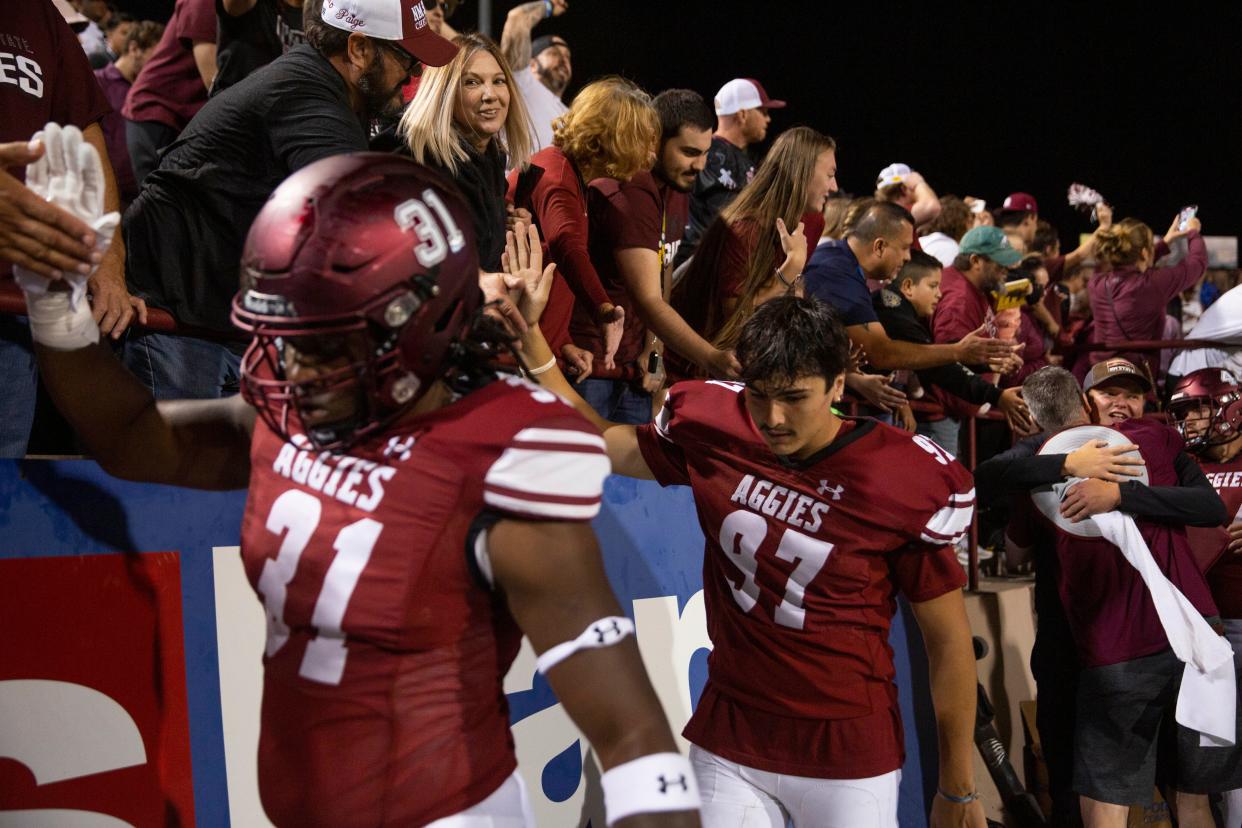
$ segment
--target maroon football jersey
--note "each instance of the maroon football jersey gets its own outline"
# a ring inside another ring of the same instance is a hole
[[[251,486],[241,534],[244,567],[268,614],[259,768],[263,807],[278,825],[417,825],[458,812],[484,799],[514,771],[515,759],[502,683],[522,636],[499,598],[487,586],[489,566],[467,549],[472,524],[485,512],[528,519],[587,521],[597,513],[609,465],[600,435],[554,394],[515,377],[502,378],[446,407],[400,424],[344,454],[316,453],[298,433],[287,443],[259,421],[253,442]]]
[[[1059,593],[1084,667],[1118,663],[1161,652],[1170,646],[1149,593],[1137,570],[1122,555],[1116,546],[1101,537],[1081,537],[1058,529],[1036,510],[1032,510],[1055,537]],[[1138,520],[1138,527],[1161,571],[1203,615],[1209,616],[1217,614],[1204,578],[1194,561],[1187,539],[1185,527]],[[1137,445],[1145,462],[1150,486],[1178,486],[1179,481],[1174,462],[1185,443],[1174,429],[1151,420],[1129,419],[1115,428]]]
[[[1212,595],[1223,618],[1242,619],[1242,554],[1228,553],[1229,534],[1222,528],[1188,528],[1190,541],[1198,559],[1216,561],[1207,574]],[[1242,453],[1225,463],[1201,462],[1202,469],[1225,503],[1228,514],[1228,525],[1242,521]]]
[[[742,384],[693,380],[675,385],[657,422],[638,428],[639,447],[659,483],[691,485],[706,542],[703,575],[709,634],[713,642],[707,688],[684,734],[693,742],[726,758],[760,769],[808,776],[854,778],[882,774],[900,767],[903,757],[889,631],[898,590],[917,603],[961,587],[966,581],[952,545],[969,527],[975,500],[971,474],[931,442],[870,420],[846,420],[833,443],[803,463],[788,463],[771,452],[746,411]]]

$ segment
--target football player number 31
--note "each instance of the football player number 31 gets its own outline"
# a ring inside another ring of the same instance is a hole
[[[346,609],[383,527],[380,523],[368,517],[342,527],[333,544],[336,554],[329,567],[313,610],[311,622],[318,635],[308,643],[299,670],[299,676],[321,683],[335,685],[341,681],[347,655],[342,624]],[[266,523],[267,530],[283,538],[276,558],[266,560],[260,574],[258,587],[264,598],[268,624],[266,654],[270,657],[280,650],[289,639],[289,628],[284,619],[288,583],[292,581],[303,553],[314,535],[321,516],[321,504],[316,497],[300,490],[290,490],[279,496],[274,502]]]
[[[786,583],[783,598],[773,614],[776,623],[795,629],[803,629],[805,621],[804,597],[806,588],[826,563],[834,547],[831,543],[815,539],[788,528],[783,534],[775,554],[777,558],[796,564]],[[741,586],[731,584],[733,596],[744,612],[749,612],[758,603],[759,591],[756,576],[758,564],[757,550],[767,536],[768,524],[763,516],[750,511],[738,510],[728,515],[722,523],[719,536],[720,546],[743,574]]]

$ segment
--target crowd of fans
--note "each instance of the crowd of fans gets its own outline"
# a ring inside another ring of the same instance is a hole
[[[514,226],[534,224],[556,271],[540,326],[557,365],[603,420],[639,425],[653,421],[674,381],[690,378],[737,380],[745,375],[735,351],[746,324],[764,303],[792,293],[832,305],[853,347],[844,383],[852,410],[907,429],[957,456],[973,434],[980,469],[995,486],[981,492],[983,542],[1019,564],[1041,540],[1015,540],[1014,526],[1031,521],[999,495],[1054,482],[1016,471],[1052,432],[1083,422],[1157,421],[1182,378],[1169,372],[1174,350],[1158,343],[1180,338],[1237,282],[1236,271],[1211,271],[1198,217],[1178,216],[1163,234],[1100,203],[1082,243],[1061,254],[1061,231],[1042,218],[1036,197],[1015,190],[993,210],[978,196],[939,195],[921,172],[896,162],[877,172],[874,193],[840,193],[835,139],[806,125],[777,129],[772,119],[797,110],[750,77],[726,80],[710,99],[685,88],[650,93],[622,77],[595,78],[566,100],[573,73],[570,46],[561,36],[533,36],[541,20],[568,12],[568,0],[533,0],[509,11],[500,41],[451,29],[456,2],[391,3],[320,0],[177,0],[168,25],[131,19],[100,0],[36,0],[17,16],[16,42],[0,40],[0,69],[4,106],[0,259],[42,274],[88,273],[94,320],[156,399],[215,398],[236,394],[243,346],[229,320],[246,233],[271,193],[292,173],[331,155],[377,149],[407,156],[451,179],[465,198],[478,247],[481,288],[520,327],[506,283],[506,240]],[[1040,572],[1040,728],[1053,772],[1054,814],[1065,825],[1079,818],[1074,790],[1104,809],[1082,809],[1090,824],[1114,824],[1106,805],[1143,796],[1074,757],[1075,718],[1052,713],[1075,708],[1064,676],[1153,655],[1141,642],[1114,659],[1073,647],[1096,619],[1061,616],[1055,548]],[[104,210],[125,212],[119,235],[49,219],[47,229],[28,230],[39,210],[22,186],[24,167],[40,150],[25,143],[49,121],[75,126],[105,161],[100,190]],[[36,369],[23,320],[0,317],[0,365],[6,388],[0,455],[24,455],[36,404]],[[1172,525],[1237,523],[1214,508],[1176,508],[1132,491],[1121,461],[1067,453],[1050,476],[1099,477],[1122,490],[1099,495],[1099,503]],[[1215,490],[1175,447],[1159,487],[1153,446],[1170,437],[1133,435],[1148,452],[1152,489]],[[141,327],[151,307],[169,312],[181,328],[176,334]],[[75,27],[82,49],[72,55],[64,21]],[[1168,682],[1143,703],[1168,705]],[[1192,824],[1198,799],[1185,798],[1183,824]],[[1090,712],[1104,717],[1107,707],[1098,691]],[[387,5],[414,17],[383,17]],[[1187,793],[1221,793],[1192,783]]]

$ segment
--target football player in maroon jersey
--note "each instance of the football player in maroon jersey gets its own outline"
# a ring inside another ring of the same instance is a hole
[[[1188,538],[1201,564],[1212,562],[1206,574],[1213,596],[1221,615],[1226,634],[1237,653],[1242,653],[1242,391],[1235,377],[1223,368],[1204,368],[1188,374],[1179,381],[1171,397],[1168,410],[1186,441],[1187,449],[1195,454],[1206,476],[1223,500],[1229,517],[1226,527],[1188,529]],[[1224,794],[1225,825],[1242,825],[1242,789],[1234,789]]]
[[[953,545],[970,526],[975,496],[970,473],[932,442],[871,420],[841,418],[831,408],[841,393],[850,344],[832,309],[815,300],[786,296],[761,305],[742,331],[737,350],[744,382],[694,381],[675,384],[656,423],[635,428],[598,419],[560,374],[537,325],[532,324],[523,340],[523,351],[549,388],[565,396],[603,431],[614,473],[692,487],[706,543],[703,581],[712,651],[707,685],[686,730],[704,801],[704,823],[739,826],[897,826],[897,790],[905,753],[888,634],[899,590],[909,597],[927,646],[940,743],[940,778],[931,816],[933,826],[986,824],[973,776],[976,682],[971,640],[961,588],[966,581]],[[527,255],[519,237],[510,257]]]
[[[294,174],[276,190],[249,232],[233,319],[254,337],[243,361],[243,395],[223,400],[158,403],[103,347],[72,347],[78,320],[65,294],[28,297],[41,366],[53,397],[105,469],[124,478],[210,489],[250,487],[241,536],[245,570],[266,608],[268,623],[259,764],[262,805],[275,824],[300,826],[533,825],[516,765],[502,681],[525,632],[539,655],[537,665],[599,755],[610,825],[698,825],[693,769],[677,750],[632,638],[633,629],[608,587],[588,520],[597,512],[608,465],[599,433],[553,394],[490,365],[509,337],[480,312],[479,273],[468,214],[461,198],[415,162],[390,156],[361,154],[324,159]]]

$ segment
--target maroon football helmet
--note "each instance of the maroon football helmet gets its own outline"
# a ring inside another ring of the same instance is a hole
[[[255,337],[242,361],[241,391],[273,430],[288,439],[292,429],[304,429],[317,449],[339,449],[377,432],[409,409],[433,383],[452,370],[455,347],[466,337],[481,301],[477,253],[471,220],[461,197],[441,177],[410,160],[388,154],[362,153],[325,158],[294,173],[276,189],[251,226],[243,254],[240,291],[233,301],[232,321]],[[327,367],[308,380],[290,381],[285,370],[286,346],[332,356]],[[355,396],[354,413],[341,421],[312,426],[318,400],[343,394]]]
[[[1178,382],[1170,399],[1168,410],[1186,441],[1187,449],[1195,450],[1226,443],[1238,435],[1242,424],[1242,392],[1232,374],[1223,368],[1204,368],[1188,374]],[[1191,415],[1204,407],[1208,408],[1210,412],[1206,424]],[[1193,434],[1187,434],[1188,426],[1192,421],[1196,423]]]

